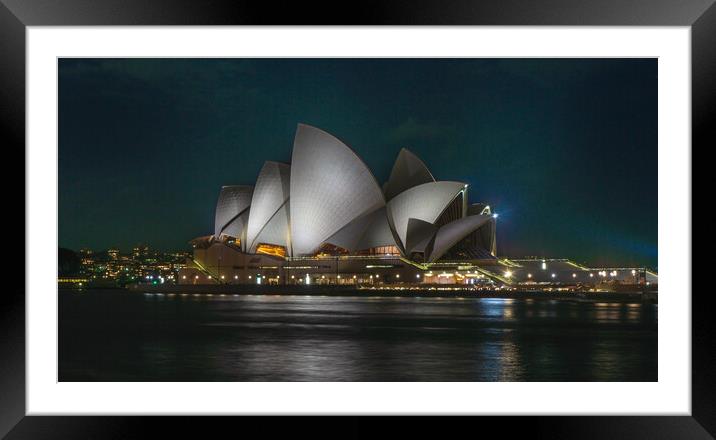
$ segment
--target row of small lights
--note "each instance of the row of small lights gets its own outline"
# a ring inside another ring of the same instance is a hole
[[[212,275],[208,275],[206,279],[212,279]],[[380,278],[380,275],[376,273],[375,278]],[[184,274],[181,279],[185,279],[188,277]],[[225,279],[225,275],[221,275],[220,279]],[[234,275],[234,279],[239,279],[238,275]],[[201,277],[197,275],[193,278],[198,279]],[[400,279],[400,275],[396,274],[396,278]],[[416,274],[416,278],[420,278],[420,274]],[[252,279],[252,275],[248,275],[248,279]],[[295,279],[295,275],[291,275],[291,279]],[[325,275],[321,275],[321,279],[325,279]],[[147,279],[151,279],[154,277],[147,276]],[[257,274],[257,278],[259,278],[262,276],[259,274]],[[353,279],[355,279],[358,277],[355,275],[353,275]],[[375,275],[370,275],[371,280]],[[341,279],[340,274],[336,278]],[[276,278],[280,278],[280,275],[277,275]],[[310,276],[307,273],[306,276]]]
[[[504,272],[504,276],[507,278],[511,278],[514,272],[507,270],[509,271]],[[605,271],[598,271],[599,276],[606,277],[608,273]],[[617,271],[615,269],[608,274],[613,277],[617,275]],[[532,279],[532,273],[528,273],[526,277]],[[572,278],[576,278],[577,274],[572,272]],[[632,275],[636,275],[636,270],[631,270]],[[556,273],[552,273],[551,276],[552,278],[556,278]],[[593,273],[589,273],[589,277],[591,278],[595,275]],[[146,279],[153,279],[153,276],[147,276]],[[185,279],[188,277],[184,274],[181,279]],[[376,274],[375,278],[380,278],[380,274]],[[416,274],[416,278],[420,279],[420,274]],[[195,279],[200,279],[199,275],[195,275]],[[212,279],[212,276],[208,275],[206,279]],[[225,275],[221,275],[220,279],[225,279]],[[238,275],[234,275],[234,279],[239,279]],[[400,275],[396,273],[396,278],[399,279]],[[257,278],[261,278],[261,275],[257,273]],[[248,279],[252,279],[252,275],[248,275]],[[295,279],[295,275],[291,275],[291,279]],[[321,275],[321,279],[325,279],[325,275]],[[341,279],[341,275],[337,275],[337,279]],[[353,279],[357,279],[357,276],[353,274]],[[161,276],[157,278],[163,281],[164,280]],[[370,279],[374,278],[374,275],[370,275]],[[276,278],[280,279],[280,275],[277,275]],[[444,272],[442,273],[445,275],[448,273]],[[306,277],[309,277],[309,274],[306,274]],[[468,274],[472,272],[469,270]],[[169,278],[174,278],[170,276]]]
[[[513,273],[510,271],[505,271],[504,276],[508,278],[512,277]],[[613,277],[618,275],[617,270],[613,270],[608,274]],[[605,271],[599,271],[598,274],[603,277],[607,277],[607,272]],[[576,278],[577,277],[577,273],[572,273],[572,278]],[[532,278],[532,274],[528,272],[527,276],[528,278]],[[556,278],[556,274],[552,272],[551,276],[552,278]],[[636,274],[636,270],[632,270],[631,272],[633,276],[634,275]],[[589,273],[589,277],[591,278],[595,275],[593,273]]]
[[[504,273],[504,277],[511,278],[513,274],[511,271],[507,271]],[[600,271],[598,274],[603,277],[607,276],[606,271]],[[608,274],[611,276],[617,276],[617,271],[613,271]],[[528,272],[527,277],[532,279],[532,274]],[[556,274],[552,272],[551,277],[556,279]],[[573,272],[572,277],[576,279],[577,274]],[[376,274],[374,278],[380,278],[380,275]],[[416,274],[416,278],[420,279],[420,274]],[[195,275],[195,279],[200,279],[199,275]],[[212,276],[208,275],[206,279],[212,279]],[[239,279],[238,275],[234,275],[234,279]],[[396,273],[396,278],[399,279],[400,275]],[[252,279],[252,275],[248,275],[248,279]],[[325,275],[321,275],[321,279],[325,279]],[[337,275],[337,279],[341,279],[341,275]],[[187,279],[186,274],[181,279]],[[147,279],[153,279],[153,277],[147,276]],[[224,274],[219,278],[225,279]],[[375,275],[370,275],[370,278],[373,279]],[[590,273],[589,276],[594,277],[593,273]],[[291,279],[295,279],[295,276],[291,275]],[[357,277],[355,274],[352,279],[356,279]],[[280,274],[275,277],[280,279]],[[448,275],[445,271],[442,275]],[[261,275],[257,275],[257,279],[261,277]],[[158,277],[158,279],[163,279],[162,277]],[[635,271],[632,271],[634,275]],[[309,276],[308,274],[305,276]]]

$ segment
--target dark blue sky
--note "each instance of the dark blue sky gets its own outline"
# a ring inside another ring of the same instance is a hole
[[[100,249],[116,246],[125,251],[141,241],[163,250],[187,248],[188,239],[211,233],[219,187],[230,184],[253,184],[264,160],[289,161],[295,127],[300,122],[315,125],[341,138],[363,158],[381,183],[386,180],[399,149],[406,146],[423,159],[437,179],[469,182],[471,202],[488,202],[498,214],[498,255],[511,256],[533,255],[570,258],[593,264],[644,264],[657,267],[657,60],[649,59],[84,59],[59,60],[59,246]]]

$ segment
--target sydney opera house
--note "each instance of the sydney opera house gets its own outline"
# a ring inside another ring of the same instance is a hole
[[[193,256],[178,274],[179,284],[376,284],[411,283],[472,284],[497,280],[508,282],[510,277],[520,276],[527,280],[553,282],[557,271],[561,274],[571,270],[574,280],[595,276],[589,270],[564,261],[551,262],[549,271],[544,260],[533,272],[530,260],[520,263],[496,259],[496,216],[486,203],[468,204],[468,185],[463,182],[436,180],[424,163],[406,148],[399,151],[387,181],[381,186],[369,168],[351,148],[331,134],[309,125],[299,124],[295,136],[290,164],[272,161],[265,162],[253,185],[223,186],[218,196],[213,234],[192,240]]]
[[[384,267],[356,267],[371,266],[423,269],[437,262],[451,260],[495,259],[495,218],[487,204],[468,205],[468,185],[461,182],[436,180],[424,163],[406,148],[399,151],[388,180],[381,186],[367,166],[351,148],[329,133],[308,125],[299,124],[295,136],[290,164],[272,161],[265,162],[254,185],[234,185],[221,188],[216,206],[214,234],[193,240],[194,263],[179,276],[186,282],[212,275],[217,280],[248,280],[256,277],[268,279],[301,275],[301,281],[324,268],[332,281],[337,281],[336,268],[347,281],[381,274],[370,270]]]

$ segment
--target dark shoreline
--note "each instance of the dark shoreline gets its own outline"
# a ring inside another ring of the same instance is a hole
[[[425,298],[487,298],[553,300],[598,301],[625,302],[637,302],[658,303],[658,293],[654,292],[643,293],[637,292],[550,292],[531,290],[508,291],[490,290],[473,290],[469,289],[451,290],[435,288],[427,288],[397,289],[393,288],[375,289],[368,288],[358,289],[352,286],[273,286],[239,285],[134,285],[127,288],[83,289],[63,289],[59,290],[78,291],[85,290],[115,292],[120,291],[125,291],[129,293],[152,294],[225,295],[268,295],[307,296],[364,297],[368,296],[377,297],[410,298],[418,297]]]

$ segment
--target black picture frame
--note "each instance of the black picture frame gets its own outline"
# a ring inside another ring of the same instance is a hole
[[[25,139],[25,32],[27,26],[184,25],[468,25],[595,26],[687,26],[691,28],[692,60],[692,151],[704,150],[715,144],[713,114],[716,104],[716,9],[712,0],[667,1],[615,0],[573,0],[529,1],[507,0],[472,1],[466,0],[367,1],[327,8],[318,4],[233,1],[144,0],[0,0],[0,122],[3,150],[18,155],[16,164],[24,163]],[[63,438],[141,438],[152,436],[169,425],[185,435],[218,433],[221,425],[236,423],[234,418],[25,416],[25,285],[8,282],[0,295],[0,435],[10,439]],[[458,427],[485,433],[495,429],[512,431],[521,424],[533,438],[713,438],[716,433],[716,347],[708,295],[692,296],[692,416],[675,417],[645,416],[579,416],[519,417],[514,422],[500,417],[461,418]],[[292,418],[290,426],[294,432],[309,432],[314,436],[335,436],[338,428],[342,437],[369,436],[376,430],[373,418],[333,417],[329,423]],[[381,434],[407,436],[415,433],[428,434],[431,430],[424,418],[412,418],[381,428]],[[244,420],[239,421],[243,435],[266,434],[276,429],[286,429],[287,424],[260,419]],[[15,191],[18,199],[14,206],[24,205],[24,192]],[[25,276],[31,276],[31,267],[35,262],[26,261]],[[440,425],[456,428],[453,420]],[[18,272],[16,259],[10,270]],[[12,233],[20,240],[17,226]]]

